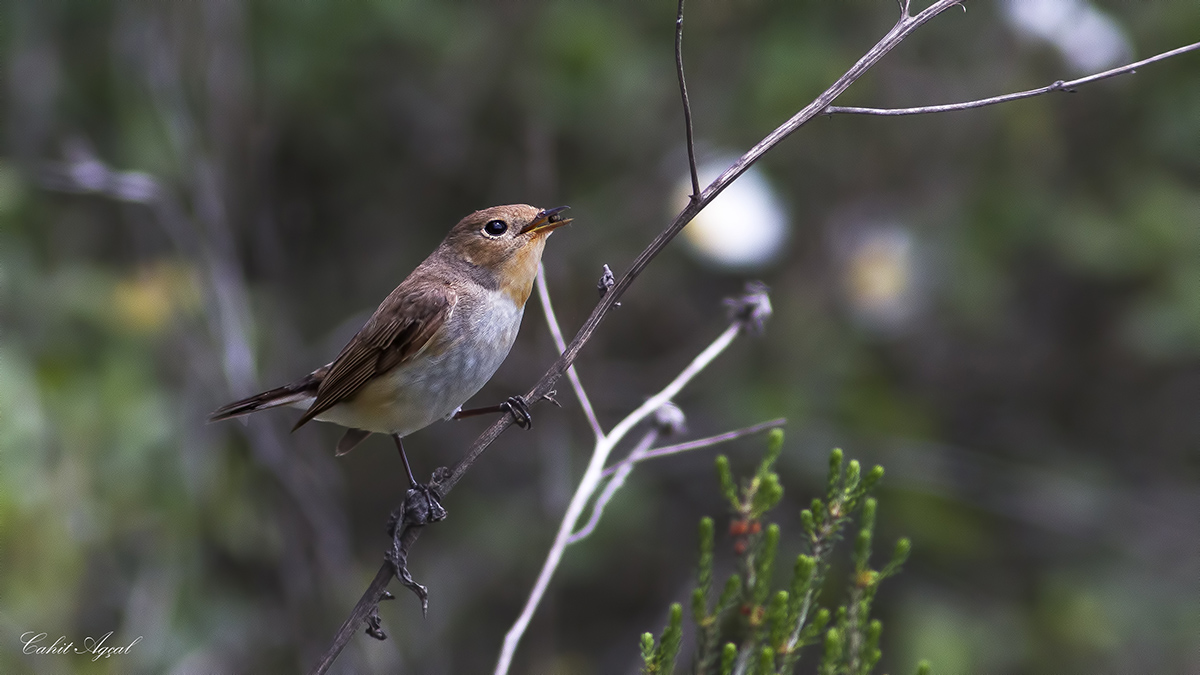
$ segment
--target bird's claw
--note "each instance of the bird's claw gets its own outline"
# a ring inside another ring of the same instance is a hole
[[[417,483],[406,492],[404,503],[391,513],[389,518],[387,528],[388,535],[397,540],[402,534],[404,528],[400,525],[422,526],[431,523],[441,521],[447,517],[448,512],[441,504],[434,489],[427,484]]]
[[[529,405],[522,396],[512,396],[500,405],[511,413],[517,426],[523,429],[530,429],[532,426],[532,417],[530,412]]]
[[[385,558],[391,565],[396,578],[407,588],[415,594],[421,603],[423,616],[427,616],[428,604],[428,589],[414,580],[407,568],[406,553],[402,548],[400,536],[394,536],[392,545],[385,554]],[[377,604],[368,620],[369,625],[367,633],[378,639],[386,639],[378,637],[372,632],[372,628],[381,634],[378,624]]]

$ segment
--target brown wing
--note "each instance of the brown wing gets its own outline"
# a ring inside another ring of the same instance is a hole
[[[386,372],[406,361],[418,353],[445,322],[456,302],[458,295],[451,289],[440,284],[434,287],[415,289],[398,288],[383,304],[336,358],[319,386],[315,400],[294,426],[294,430],[339,403],[353,398],[364,385],[376,376]]]

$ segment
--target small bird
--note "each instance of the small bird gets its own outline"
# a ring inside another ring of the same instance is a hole
[[[510,412],[523,428],[531,424],[527,403],[518,395],[497,406],[462,411],[462,404],[481,389],[507,357],[517,334],[549,234],[572,220],[561,216],[568,207],[541,209],[524,204],[498,206],[474,212],[455,225],[437,249],[388,295],[370,318],[333,361],[292,383],[231,403],[210,414],[213,422],[281,406],[306,408],[292,430],[314,419],[349,428],[336,447],[338,456],[349,452],[373,432],[393,436],[412,487],[422,487],[414,477],[400,439],[438,420],[494,412]]]

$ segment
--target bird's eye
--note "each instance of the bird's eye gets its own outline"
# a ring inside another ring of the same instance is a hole
[[[490,236],[497,237],[503,234],[507,231],[508,227],[507,223],[502,220],[491,220],[485,224],[483,229],[484,233]]]

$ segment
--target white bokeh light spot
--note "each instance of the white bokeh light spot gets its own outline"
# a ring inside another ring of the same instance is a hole
[[[786,211],[758,167],[752,167],[711,202],[683,231],[683,237],[695,255],[703,260],[721,267],[744,269],[760,267],[773,261],[781,254],[788,235],[789,226]],[[736,160],[727,158],[699,166],[700,186],[708,184]],[[690,191],[690,177],[684,176],[677,187],[675,202],[678,209],[686,205]]]
[[[1115,66],[1127,60],[1133,51],[1125,32],[1112,17],[1086,0],[1006,0],[1003,4],[1004,14],[1008,21],[1018,32],[1047,42],[1053,45],[1076,72],[1087,74]]]

